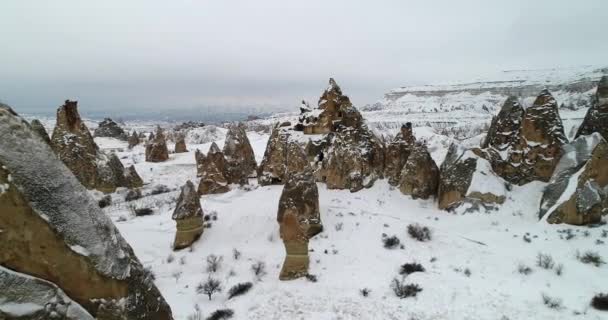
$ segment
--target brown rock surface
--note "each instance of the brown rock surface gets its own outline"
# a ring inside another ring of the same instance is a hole
[[[318,191],[314,177],[311,171],[307,171],[290,175],[285,184],[279,203],[277,218],[280,228],[280,234],[286,249],[286,257],[279,278],[282,280],[289,280],[298,278],[304,276],[308,273],[309,259],[308,254],[308,242],[310,238],[322,231],[322,227],[319,209]]]
[[[133,132],[129,138],[128,141],[128,148],[131,149],[137,145],[139,145],[141,141],[140,142],[140,138],[136,131],[133,131]]]
[[[414,199],[418,198],[425,199],[436,196],[439,182],[439,170],[435,162],[428,151],[425,145],[417,144],[412,149],[402,170],[400,177],[399,188],[402,193],[406,195],[411,195]]]
[[[229,183],[237,183],[243,185],[248,183],[248,178],[254,174],[257,166],[253,150],[251,146],[245,130],[245,126],[241,123],[230,126],[226,138],[223,151],[226,161],[226,168],[225,175]]]
[[[414,147],[416,140],[412,131],[412,126],[409,122],[402,126],[400,131],[391,142],[386,144],[384,160],[385,158],[384,175],[388,180],[389,184],[394,186],[399,185],[402,171],[410,153]]]
[[[284,128],[279,125],[275,125],[268,141],[263,160],[257,170],[258,181],[260,185],[284,184],[289,174],[289,173],[302,172],[310,166],[306,155],[298,142],[293,140],[291,136],[293,131]]]
[[[169,153],[167,147],[166,139],[164,134],[161,128],[157,127],[156,135],[151,135],[152,138],[147,143],[145,152],[146,162],[163,162],[169,160]]]
[[[226,162],[223,154],[215,142],[213,141],[206,156],[202,154],[199,150],[196,151],[195,156],[197,164],[197,173],[201,178],[198,190],[199,195],[224,193],[230,190],[225,174]]]
[[[0,108],[0,166],[0,255],[0,265],[5,268],[52,283],[63,290],[65,294],[82,306],[92,316],[101,319],[172,319],[170,309],[144,268],[108,217],[102,212],[86,190],[65,165],[54,156],[51,148],[35,135],[26,122],[14,114],[10,109]],[[73,130],[81,125],[70,115],[61,114],[64,127],[57,130]],[[63,110],[68,113],[76,110]],[[108,315],[121,315],[114,318]]]
[[[173,249],[176,250],[182,249],[188,247],[202,235],[204,230],[203,219],[203,211],[200,204],[199,195],[193,183],[188,180],[186,184],[181,187],[181,192],[174,211],[172,217],[176,222],[177,231],[173,245]]]
[[[127,140],[128,136],[120,126],[116,122],[109,118],[105,118],[102,122],[101,121],[96,129],[95,128],[94,135],[96,137],[109,137],[118,139],[123,140]]]

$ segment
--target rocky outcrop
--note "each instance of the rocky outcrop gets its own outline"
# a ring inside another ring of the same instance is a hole
[[[310,238],[322,231],[322,227],[319,209],[318,191],[314,177],[311,171],[307,170],[303,172],[290,175],[285,184],[279,202],[277,218],[280,228],[280,235],[286,250],[286,257],[279,278],[282,280],[289,280],[298,278],[308,274],[309,261],[308,252],[308,243]]]
[[[54,156],[50,147],[37,137],[25,122],[9,109],[0,108],[0,162],[0,244],[0,265],[5,269],[52,283],[26,283],[20,275],[21,280],[11,280],[11,292],[22,290],[32,293],[19,301],[51,299],[56,286],[91,315],[98,319],[172,319],[171,310],[154,284],[150,276],[108,217],[101,211],[96,202],[65,165]],[[59,130],[81,133],[74,128],[81,128],[77,117],[70,115],[75,109],[68,108],[60,111]],[[48,308],[61,307],[64,302],[52,299]],[[1,276],[0,282],[6,281],[7,277]],[[44,291],[49,292],[49,296],[42,296]],[[3,289],[3,298],[8,297]],[[82,319],[88,318],[84,313]]]
[[[230,190],[229,184],[226,178],[226,162],[223,154],[215,142],[213,141],[206,156],[202,154],[199,150],[196,151],[195,156],[197,164],[197,175],[201,177],[198,190],[199,195],[224,193]]]
[[[369,130],[364,125],[359,128],[350,128],[346,127],[331,135],[328,149],[322,153],[322,157],[321,166],[317,168],[316,174],[319,180],[325,182],[329,189],[349,189],[352,193],[365,188],[371,187],[376,180],[383,177],[384,152],[382,145],[377,137]]]
[[[95,128],[94,135],[96,137],[109,137],[118,139],[126,141],[128,137],[124,130],[115,122],[109,118],[105,118],[102,122],[101,121],[96,129]]]
[[[268,141],[263,160],[257,170],[258,181],[260,185],[282,184],[286,181],[289,174],[292,173],[302,172],[306,169],[310,169],[307,157],[299,143],[291,138],[293,131],[276,124],[273,129],[270,137]]]
[[[77,107],[77,101],[66,101],[64,105],[58,108],[57,115],[57,121],[51,141],[51,145],[56,154],[86,188],[99,190],[103,192],[113,192],[119,187],[140,187],[143,183],[133,167],[126,170],[118,158],[114,155],[108,155],[101,151],[95,143],[88,129],[80,117]]]
[[[297,127],[302,129],[305,134],[319,134],[333,132],[340,126],[357,128],[362,125],[363,120],[361,114],[355,109],[347,96],[342,94],[342,91],[333,78],[330,78],[329,85],[319,99],[318,108],[313,110],[303,101],[301,109],[301,113]]]
[[[147,162],[163,162],[169,160],[169,153],[167,147],[166,139],[164,134],[161,128],[157,127],[156,135],[151,134],[151,137],[146,146],[145,157]]]
[[[599,133],[594,133],[588,136],[582,136],[563,147],[564,155],[560,160],[550,181],[544,191],[538,216],[550,223],[564,223],[578,225],[597,223],[601,222],[602,215],[608,214],[608,144]]]
[[[404,165],[400,175],[399,188],[404,195],[410,195],[415,199],[419,198],[426,199],[436,196],[439,182],[439,170],[435,162],[428,151],[426,146],[422,144],[416,144],[412,149]]]
[[[176,221],[176,226],[177,230],[172,249],[177,250],[188,247],[201,236],[204,230],[203,219],[203,211],[201,207],[198,193],[193,183],[188,180],[186,184],[181,187],[181,192],[177,202],[177,204],[172,216],[172,219]]]
[[[175,136],[176,141],[175,143],[174,152],[177,153],[183,153],[188,152],[186,145],[185,139],[185,135],[181,133],[177,133]]]
[[[140,138],[136,131],[133,131],[133,132],[129,138],[128,139],[128,148],[131,149],[141,143]]]
[[[399,185],[403,168],[413,148],[416,141],[412,131],[412,126],[409,122],[402,126],[400,131],[391,142],[386,145],[384,160],[385,158],[384,175],[390,184],[394,186]]]
[[[482,151],[478,149],[468,150],[459,146],[452,144],[449,149],[445,159],[441,166],[438,193],[439,208],[449,210],[455,209],[466,203],[464,210],[477,209],[481,206],[485,208],[490,208],[498,204],[502,204],[506,198],[506,183],[493,172],[490,162],[482,157]]]
[[[524,115],[524,110],[515,96],[509,96],[503,104],[498,114],[492,118],[490,127],[486,137],[482,144],[482,148],[486,148],[490,147],[500,151],[505,151],[519,143],[519,134]]]
[[[30,125],[33,131],[48,144],[51,145],[51,141],[49,136],[45,128],[39,120],[35,119],[30,122]]]
[[[224,155],[226,159],[226,177],[229,183],[237,183],[243,185],[248,183],[248,178],[254,174],[257,166],[255,159],[254,153],[246,133],[244,124],[240,123],[236,125],[231,125],[227,134],[223,150]]]
[[[597,132],[601,134],[606,139],[608,139],[608,76],[603,76],[598,84],[595,100],[592,105],[588,110],[584,120],[577,132],[576,137],[587,135]]]

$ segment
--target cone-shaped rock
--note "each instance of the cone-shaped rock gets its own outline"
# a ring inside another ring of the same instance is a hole
[[[483,148],[491,147],[501,151],[506,150],[519,142],[519,133],[524,114],[524,110],[515,96],[509,96],[501,108],[497,116],[493,117],[488,133],[482,145]]]
[[[116,122],[109,118],[105,118],[102,122],[101,121],[96,129],[95,128],[94,135],[96,137],[109,137],[118,139],[123,140],[127,140],[127,135],[124,131]]]
[[[226,165],[224,156],[215,142],[213,142],[210,147],[206,157],[198,150],[196,151],[195,156],[197,164],[197,173],[201,178],[198,190],[199,195],[224,193],[230,190],[225,174]]]
[[[227,134],[223,150],[224,155],[226,159],[226,177],[229,183],[247,184],[249,176],[256,173],[255,172],[257,165],[252,147],[251,146],[245,130],[245,126],[241,123],[237,125],[231,125]]]
[[[141,144],[140,143],[140,138],[136,131],[133,131],[133,132],[129,138],[128,141],[128,148],[131,149],[137,145]]]
[[[90,189],[94,188],[97,182],[96,157],[98,148],[93,139],[87,127],[79,115],[76,101],[72,101],[66,100],[64,105],[60,106],[57,111],[56,125],[53,132],[51,141],[53,149],[57,155],[73,173],[84,186]]]
[[[203,219],[203,211],[201,207],[198,193],[193,183],[188,180],[186,184],[181,187],[181,193],[177,201],[177,204],[172,217],[176,222],[177,230],[173,246],[174,250],[178,250],[188,247],[201,236],[204,230]]]
[[[185,139],[185,135],[180,133],[175,135],[176,141],[174,151],[176,153],[183,153],[188,152],[186,145]]]
[[[259,185],[284,184],[289,173],[301,172],[309,167],[308,159],[302,148],[297,142],[291,139],[291,131],[277,124],[273,129],[266,148],[263,159],[257,171]]]
[[[588,136],[582,136],[564,146],[564,154],[557,166],[554,174],[544,191],[540,208],[539,216],[550,223],[563,223],[581,225],[601,222],[602,215],[608,213],[608,144],[598,132]]]
[[[583,122],[576,135],[576,137],[592,134],[594,132],[598,132],[606,139],[608,139],[608,76],[603,76],[600,81],[599,81],[594,104],[588,110]]]
[[[411,195],[414,199],[418,198],[425,199],[436,196],[439,182],[439,169],[425,146],[421,144],[418,144],[412,149],[402,170],[400,177],[399,188],[402,193],[406,195]]]
[[[409,122],[402,126],[400,131],[391,142],[386,145],[385,152],[385,160],[384,175],[388,180],[389,184],[396,186],[400,183],[401,173],[404,166],[413,148],[416,141],[412,131],[412,126]]]
[[[51,141],[49,136],[45,128],[39,120],[35,119],[30,122],[30,123],[32,130],[37,133],[39,137],[43,139],[46,143],[50,145]]]
[[[98,154],[97,169],[98,175],[97,180],[96,189],[105,192],[112,192],[119,186],[129,188],[138,188],[143,186],[143,182],[142,180],[136,171],[133,165],[126,169],[125,168],[117,156],[113,153],[108,156],[108,155],[101,153]]]
[[[169,153],[167,147],[166,139],[162,130],[159,126],[157,129],[156,135],[151,134],[152,137],[146,146],[145,155],[147,162],[163,162],[169,159]]]
[[[98,319],[120,319],[115,315],[121,315],[121,319],[172,319],[171,311],[151,278],[111,221],[101,210],[83,186],[63,163],[54,156],[51,148],[38,137],[23,120],[14,114],[10,109],[0,108],[0,162],[0,243],[0,265],[15,272],[50,282],[81,306],[92,316]],[[69,114],[76,111],[68,107],[60,112],[59,131],[63,130],[83,134],[77,117]],[[12,284],[11,291],[34,286],[20,281]],[[46,284],[36,293],[53,292],[52,285]],[[39,299],[50,299],[49,308],[60,303],[50,295]],[[2,290],[3,298],[6,299],[6,291]],[[83,313],[82,319],[89,318]]]
[[[290,175],[285,184],[280,198],[277,219],[280,226],[280,234],[286,250],[286,257],[279,278],[282,280],[289,280],[298,278],[304,276],[308,273],[309,259],[308,254],[308,242],[311,237],[322,231],[322,227],[319,209],[318,189],[312,172],[308,170],[303,172]]]

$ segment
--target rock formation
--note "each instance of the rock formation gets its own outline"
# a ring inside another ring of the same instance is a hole
[[[137,145],[139,145],[141,141],[140,142],[140,138],[136,131],[133,131],[133,132],[129,138],[128,141],[128,148],[131,149]]]
[[[53,150],[36,136],[25,121],[20,118],[10,109],[0,107],[0,164],[0,249],[0,287],[8,286],[11,291],[2,290],[3,303],[19,292],[29,292],[35,295],[20,298],[19,302],[29,301],[47,307],[60,309],[54,316],[66,312],[66,300],[56,287],[76,303],[69,306],[77,313],[70,316],[82,319],[152,319],[157,320],[172,319],[171,310],[154,284],[149,274],[110,220],[99,208],[96,202],[65,165],[52,154]],[[82,127],[74,105],[60,110],[56,138],[62,130],[80,135],[72,138],[84,142]],[[27,319],[43,319],[45,311],[35,308],[28,308],[35,315],[27,315]],[[6,268],[14,272],[6,277]],[[3,314],[7,305],[3,304],[0,310]]]
[[[333,78],[330,78],[329,85],[320,98],[319,97],[318,108],[313,111],[303,100],[303,105],[301,108],[301,115],[299,119],[299,123],[297,127],[302,129],[305,134],[319,134],[333,132],[340,126],[353,127],[359,127],[362,123],[362,117],[359,112],[355,109],[347,96],[342,94],[342,91]]]
[[[176,133],[175,136],[176,141],[175,144],[174,152],[177,153],[183,153],[188,152],[186,145],[185,138],[185,134],[180,133]]]
[[[109,137],[118,139],[126,141],[128,137],[122,128],[115,122],[111,118],[106,118],[101,122],[100,122],[98,127],[95,129],[94,134],[95,137]]]
[[[39,120],[35,119],[30,122],[30,125],[33,131],[38,134],[39,137],[43,139],[47,144],[51,145],[51,141],[49,136],[45,128]]]
[[[169,153],[167,147],[166,139],[164,134],[161,128],[157,127],[156,135],[151,134],[151,137],[146,146],[145,157],[147,162],[163,162],[169,159]]]
[[[306,171],[290,175],[287,180],[280,198],[277,219],[280,226],[280,234],[285,246],[286,252],[286,257],[279,278],[282,280],[289,280],[298,278],[307,275],[309,266],[308,247],[308,243],[310,238],[322,231],[322,227],[319,209],[318,191],[314,177],[311,171],[307,170]]]
[[[452,143],[449,149],[445,159],[441,166],[438,193],[439,208],[451,210],[461,206],[466,203],[468,205],[463,209],[467,210],[471,208],[476,209],[481,205],[485,208],[490,208],[497,204],[502,204],[506,198],[506,183],[494,173],[489,162],[481,156],[482,152],[479,149],[467,150]]]
[[[412,126],[409,122],[402,126],[400,131],[391,142],[386,145],[385,152],[385,160],[384,175],[388,180],[389,184],[395,186],[400,183],[401,173],[411,151],[414,147],[416,140],[412,131]]]
[[[241,123],[237,125],[231,125],[227,134],[223,150],[224,155],[226,159],[226,177],[229,183],[247,184],[250,176],[255,173],[257,165],[252,147],[251,146],[245,130],[245,126]]]
[[[608,142],[597,132],[587,136],[581,136],[563,148],[564,152],[547,187],[545,188],[541,202],[539,217],[550,223],[563,223],[581,225],[601,222],[602,215],[608,214]]]
[[[286,181],[289,174],[303,171],[309,167],[309,163],[306,155],[298,142],[293,140],[291,136],[292,131],[278,124],[276,124],[273,129],[265,150],[264,157],[257,170],[258,181],[260,185],[282,184]]]
[[[599,132],[604,138],[608,140],[608,76],[603,76],[599,82],[594,103],[588,110],[584,120],[579,129],[575,137],[592,134],[594,132]]]
[[[519,103],[516,97],[510,95],[503,104],[497,116],[493,116],[487,136],[482,144],[482,148],[486,148],[490,147],[500,151],[504,151],[519,143],[519,134],[524,114],[524,109]]]
[[[188,247],[201,236],[204,230],[203,219],[203,211],[201,207],[198,193],[193,183],[189,179],[186,184],[181,187],[181,192],[177,202],[177,204],[172,216],[172,219],[176,221],[177,230],[172,249],[177,250]]]
[[[225,174],[226,168],[226,162],[223,154],[215,142],[213,141],[206,156],[202,154],[199,150],[196,151],[195,156],[197,164],[197,175],[201,177],[198,190],[199,195],[224,193],[230,190]]]
[[[77,101],[66,101],[64,105],[58,108],[57,115],[57,121],[51,141],[51,145],[56,154],[86,188],[99,190],[103,192],[114,192],[118,186],[130,188],[139,187],[144,184],[133,166],[126,170],[118,158],[114,155],[108,155],[101,151],[95,143],[87,127],[81,119],[77,109]]]
[[[415,199],[419,198],[426,199],[436,196],[439,182],[439,170],[435,162],[428,151],[426,146],[422,144],[416,144],[412,149],[402,170],[400,175],[399,188],[402,193],[406,195],[410,195]]]

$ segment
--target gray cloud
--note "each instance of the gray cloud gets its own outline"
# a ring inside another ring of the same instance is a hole
[[[0,39],[4,40],[0,54],[0,98],[23,112],[51,111],[66,98],[78,98],[84,109],[118,114],[125,110],[167,110],[211,106],[224,107],[295,108],[302,98],[316,101],[329,76],[334,76],[357,105],[374,102],[387,90],[402,85],[463,79],[508,68],[537,68],[605,63],[608,42],[603,41],[608,25],[605,15],[608,5],[605,0],[569,1],[546,0],[480,1],[326,1],[317,0],[301,1],[196,0],[168,1],[39,1],[19,0],[0,3]]]

